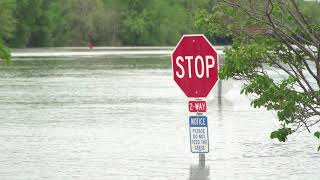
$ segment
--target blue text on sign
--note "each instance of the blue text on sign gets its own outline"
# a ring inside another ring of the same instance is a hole
[[[190,116],[189,119],[189,123],[190,127],[207,127],[207,117],[205,116]]]

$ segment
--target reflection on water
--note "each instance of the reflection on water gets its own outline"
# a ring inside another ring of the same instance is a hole
[[[210,178],[209,179],[210,170],[209,166],[206,166],[205,162],[205,154],[199,154],[199,164],[197,165],[191,165],[190,168],[189,180],[209,180]]]
[[[15,61],[11,67],[0,66],[0,179],[11,180],[40,179],[108,179],[112,180],[133,179],[214,179],[320,179],[320,155],[316,151],[318,142],[305,132],[293,136],[285,144],[269,139],[270,132],[277,127],[275,115],[262,109],[254,109],[249,106],[249,99],[239,95],[240,83],[234,81],[224,82],[221,87],[225,93],[220,102],[212,94],[208,100],[208,110],[210,153],[206,154],[206,166],[193,165],[198,162],[198,155],[190,153],[188,124],[187,99],[172,79],[170,59],[166,58],[92,59],[34,59]],[[229,87],[230,92],[224,91]]]
[[[209,176],[210,172],[210,170],[209,166],[201,166],[200,164],[198,165],[191,165],[190,168],[189,180],[210,180]]]

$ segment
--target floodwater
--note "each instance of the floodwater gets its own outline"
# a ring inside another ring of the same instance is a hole
[[[262,109],[253,109],[248,98],[238,95],[241,83],[236,81],[222,82],[223,97],[219,100],[215,89],[208,99],[208,115],[210,151],[206,156],[206,167],[198,166],[198,155],[190,153],[188,122],[187,99],[171,78],[170,60],[168,56],[148,57],[112,58],[105,57],[64,59],[44,58],[16,59],[10,67],[0,66],[0,179],[7,180],[46,179],[123,180],[147,179],[172,180],[256,179],[320,179],[320,154],[316,150],[319,143],[309,134],[304,132],[291,136],[288,142],[282,143],[269,138],[270,132],[278,127],[275,114]]]

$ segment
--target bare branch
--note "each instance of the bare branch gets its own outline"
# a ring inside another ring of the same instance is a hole
[[[318,42],[320,41],[320,37],[316,34],[315,36],[312,32],[308,31],[312,29],[310,25],[303,14],[300,10],[296,2],[294,1],[296,0],[290,0],[290,1],[294,7],[295,9],[295,10],[299,16],[302,20],[303,21],[302,25],[304,24],[308,27],[304,30],[307,30],[308,34],[315,39],[318,39],[313,42]]]

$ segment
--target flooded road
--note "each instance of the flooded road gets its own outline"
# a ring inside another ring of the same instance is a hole
[[[11,67],[0,66],[0,179],[7,180],[46,179],[92,179],[96,180],[151,179],[175,180],[180,179],[283,179],[320,179],[320,154],[316,152],[317,142],[310,134],[302,133],[292,136],[287,143],[281,143],[269,139],[270,132],[278,127],[275,114],[261,109],[254,109],[249,106],[250,102],[246,97],[239,95],[240,83],[235,81],[223,82],[224,97],[220,101],[212,94],[208,99],[208,116],[210,147],[210,153],[206,155],[206,167],[202,168],[198,166],[198,155],[190,153],[187,105],[187,99],[171,78],[171,66],[169,57],[147,58],[132,58],[62,59],[45,59],[41,58],[15,61]]]

